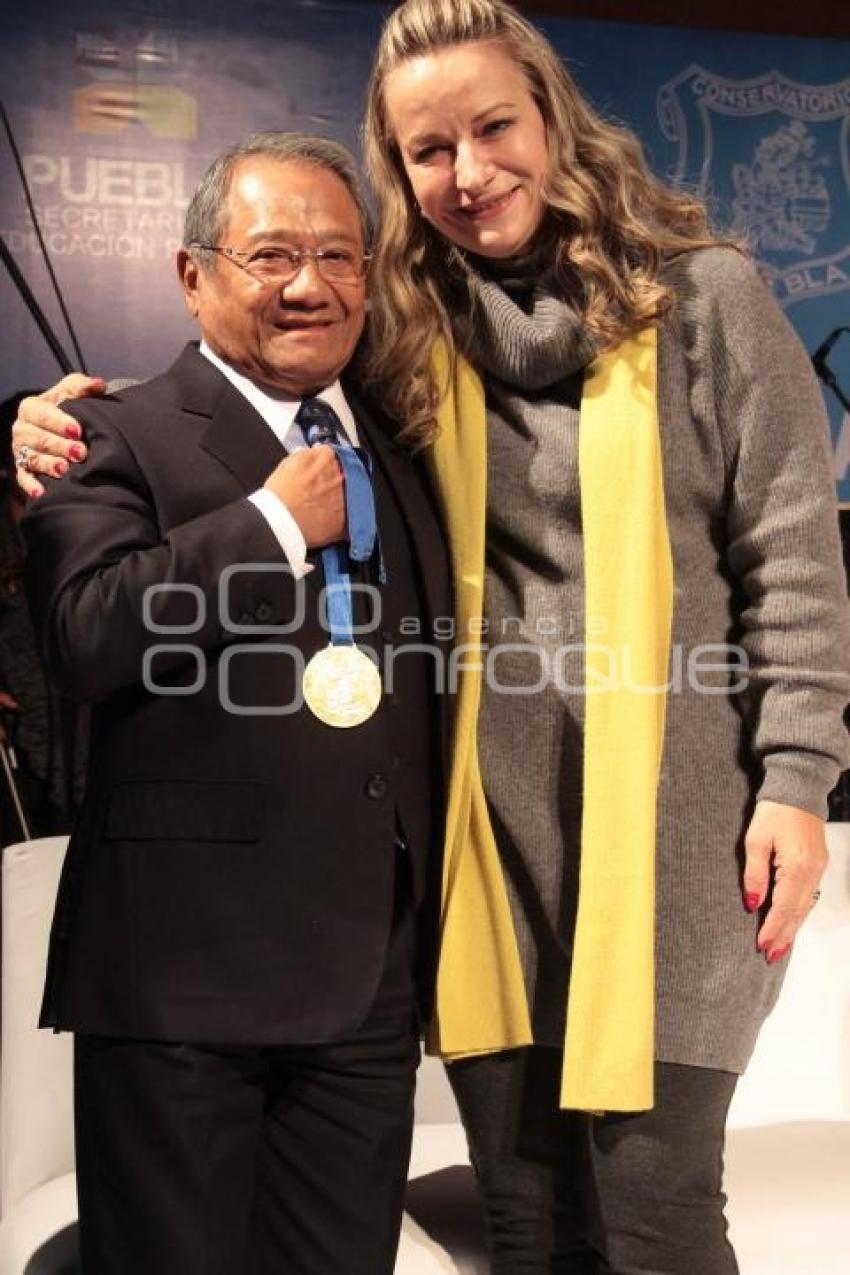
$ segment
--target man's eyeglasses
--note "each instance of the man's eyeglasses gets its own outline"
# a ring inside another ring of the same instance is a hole
[[[361,280],[371,255],[347,248],[327,248],[315,250],[291,245],[264,245],[249,252],[238,250],[229,246],[224,248],[193,241],[189,246],[206,250],[222,256],[261,282],[282,286],[292,281],[300,271],[306,259],[312,260],[323,279],[330,283],[349,284]]]

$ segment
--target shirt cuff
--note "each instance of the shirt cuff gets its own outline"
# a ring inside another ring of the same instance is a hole
[[[252,493],[248,498],[266,519],[282,550],[290,566],[294,578],[298,580],[313,570],[313,565],[306,561],[307,549],[305,539],[297,522],[283,501],[272,492],[265,488],[261,488]]]

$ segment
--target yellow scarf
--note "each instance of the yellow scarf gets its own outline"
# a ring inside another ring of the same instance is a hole
[[[584,791],[579,900],[568,1001],[561,1106],[591,1111],[640,1111],[653,1106],[655,843],[656,795],[662,754],[672,609],[672,561],[664,505],[662,460],[657,411],[657,333],[647,328],[596,360],[587,371],[581,405],[579,463],[585,567],[586,671]],[[458,643],[448,685],[457,687],[450,775],[435,1024],[431,1044],[443,1057],[452,1058],[531,1044],[532,1029],[510,908],[480,775],[476,737],[484,654],[481,647],[485,552],[486,484],[486,420],[483,387],[472,367],[459,359],[451,384],[445,350],[437,350],[434,373],[449,387],[438,414],[439,433],[431,449],[432,468],[448,532],[453,570]]]

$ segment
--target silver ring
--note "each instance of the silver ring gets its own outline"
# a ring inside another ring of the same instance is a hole
[[[29,472],[29,459],[31,454],[31,450],[27,445],[23,445],[13,449],[13,456],[17,467]]]

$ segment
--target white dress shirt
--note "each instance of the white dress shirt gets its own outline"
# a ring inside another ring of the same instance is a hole
[[[199,351],[212,363],[258,412],[289,454],[307,446],[300,427],[294,420],[303,399],[274,393],[259,386],[223,360],[202,339]],[[314,569],[306,560],[307,547],[299,525],[283,501],[270,490],[261,487],[248,497],[267,520],[281,547],[297,580]],[[344,395],[340,382],[336,380],[316,396],[332,407],[339,419],[347,441],[356,447],[359,441],[354,415]]]

